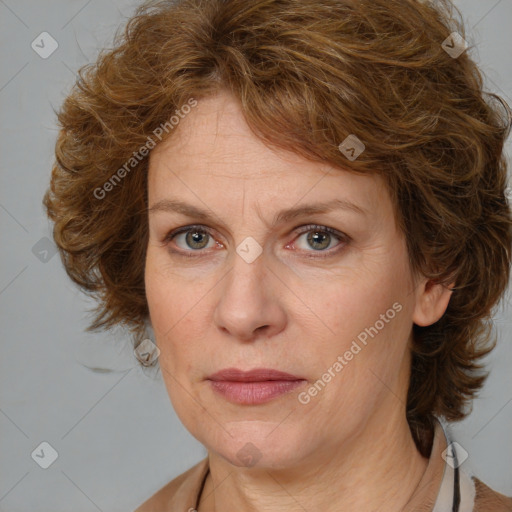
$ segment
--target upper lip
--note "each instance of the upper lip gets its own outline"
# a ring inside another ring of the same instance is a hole
[[[264,368],[258,368],[247,371],[245,371],[235,368],[226,368],[209,376],[207,379],[214,381],[227,381],[250,382],[275,381],[283,381],[304,380],[303,378],[295,375],[274,369]]]

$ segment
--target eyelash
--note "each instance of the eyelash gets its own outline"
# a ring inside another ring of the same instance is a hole
[[[302,227],[304,228],[297,234],[297,238],[306,233],[313,231],[330,234],[344,243],[341,248],[326,250],[315,251],[318,255],[305,257],[314,259],[321,258],[325,258],[336,255],[344,249],[345,247],[351,240],[349,236],[326,226],[313,224]],[[165,237],[163,241],[164,246],[169,244],[174,238],[180,234],[192,231],[198,231],[214,238],[210,230],[200,225],[189,225],[170,232]],[[203,256],[204,250],[195,250],[185,251],[172,249],[168,249],[173,253],[185,257],[199,257]],[[313,251],[305,251],[309,253]]]

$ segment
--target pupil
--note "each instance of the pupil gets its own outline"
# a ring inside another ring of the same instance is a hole
[[[189,232],[187,235],[187,241],[188,245],[194,248],[197,248],[197,245],[201,246],[201,238],[204,237],[204,233],[203,233],[199,231],[194,231],[196,232]]]
[[[308,237],[308,242],[312,243],[313,245],[316,244],[320,243],[321,245],[320,249],[327,247],[329,244],[329,235],[325,233],[319,232],[312,232]],[[323,243],[324,244],[321,243],[326,241],[327,239],[327,244]],[[315,247],[313,248],[319,249],[319,247]]]

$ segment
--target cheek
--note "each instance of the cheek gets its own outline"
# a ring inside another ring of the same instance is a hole
[[[326,320],[333,332],[316,345],[314,352],[310,353],[315,364],[313,384],[307,393],[311,392],[311,407],[319,406],[331,412],[331,417],[327,422],[334,431],[339,428],[339,421],[343,421],[349,429],[371,413],[389,395],[389,390],[393,390],[393,394],[401,395],[402,377],[407,349],[408,329],[408,310],[400,299],[400,295],[390,288],[387,293],[371,293],[370,289],[359,288],[355,293],[339,292],[328,301],[329,309],[324,311]],[[353,411],[350,418],[345,417],[345,411]],[[318,394],[313,388],[319,388]]]
[[[378,321],[378,330],[384,330],[394,324],[397,316],[399,315],[393,307],[393,303],[401,303],[402,295],[399,282],[390,282],[389,278],[379,277],[381,278],[361,279],[332,283],[321,293],[316,292],[311,303],[311,308],[319,312],[318,317],[330,328],[331,333],[348,342],[366,328],[370,328]],[[382,314],[388,322],[380,319]]]
[[[152,327],[155,334],[156,342],[161,352],[160,358],[162,362],[167,362],[169,352],[173,351],[170,341],[173,337],[175,333],[180,327],[180,319],[184,314],[180,301],[175,299],[179,296],[179,291],[176,287],[176,281],[170,278],[169,274],[162,270],[163,266],[159,264],[157,259],[148,251],[145,273],[145,290],[150,316]]]
[[[205,302],[199,300],[206,293],[202,287],[186,282],[175,272],[171,271],[166,264],[159,264],[157,260],[149,255],[146,264],[145,278],[146,296],[149,308],[151,322],[155,336],[157,345],[160,350],[160,361],[163,366],[174,375],[181,374],[189,374],[197,359],[198,352],[202,348],[197,346],[205,337],[201,330],[204,323],[200,320],[206,315],[202,308]]]
[[[392,265],[381,266],[381,272],[361,272],[342,280],[335,280],[322,289],[324,293],[316,292],[311,298],[311,308],[319,312],[321,330],[326,331],[324,326],[328,326],[330,334],[321,337],[321,341],[316,345],[315,356],[320,364],[316,368],[317,372],[325,372],[335,364],[339,355],[343,358],[341,363],[344,368],[335,375],[345,375],[343,379],[337,378],[333,389],[340,386],[346,389],[355,387],[363,394],[377,383],[377,377],[372,372],[387,381],[393,379],[393,374],[401,365],[406,349],[411,327],[410,314],[410,304],[411,296],[407,295],[407,274],[399,270],[399,265]]]
[[[182,280],[178,274],[174,271],[169,263],[165,258],[165,252],[158,248],[149,248],[146,260],[145,269],[145,291],[152,322],[155,329],[165,333],[185,315],[187,308],[187,299],[185,293],[188,288],[182,284]]]

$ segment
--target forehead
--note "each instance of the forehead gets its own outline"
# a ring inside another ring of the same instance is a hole
[[[304,159],[292,152],[271,149],[252,133],[244,118],[238,102],[228,93],[222,92],[216,95],[200,100],[195,108],[182,119],[167,139],[156,147],[150,155],[150,167],[156,167],[155,161],[175,162],[175,167],[183,168],[200,163],[215,169],[233,170],[235,175],[240,175],[242,164],[245,177],[257,178],[262,177],[272,169],[272,163],[295,165],[304,164]]]
[[[185,195],[197,203],[196,194],[207,195],[211,200],[229,197],[235,203],[237,194],[260,203],[266,196],[269,208],[278,201],[294,204],[298,202],[327,201],[335,198],[355,201],[363,208],[371,209],[382,200],[386,192],[382,178],[376,174],[361,175],[320,162],[313,162],[293,152],[267,146],[251,131],[236,100],[227,93],[200,100],[195,108],[181,120],[169,137],[157,146],[150,155],[149,172],[149,193],[152,203],[167,198],[172,191],[172,197]]]
[[[300,167],[305,171],[316,169],[325,172],[332,166],[310,161],[294,152],[269,147],[251,131],[245,120],[238,101],[227,92],[221,92],[215,95],[200,100],[195,108],[181,118],[167,139],[157,145],[150,155],[150,170],[165,165],[181,169],[199,163],[208,164],[209,168],[229,170],[233,168],[233,176],[240,176],[240,164],[244,165],[244,177],[259,178],[272,173],[274,163],[285,173],[286,169]],[[196,173],[209,170],[195,168]]]

